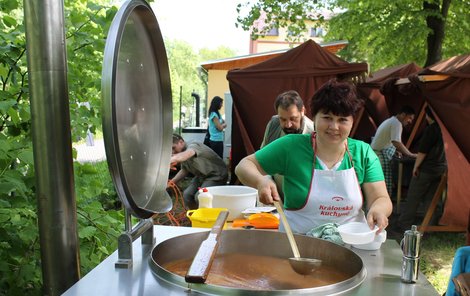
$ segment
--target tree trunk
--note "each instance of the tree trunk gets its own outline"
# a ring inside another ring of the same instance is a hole
[[[442,7],[439,7],[439,3],[434,2],[432,3],[425,0],[423,2],[423,9],[429,13],[429,14],[426,18],[427,27],[431,29],[431,31],[428,35],[427,40],[427,58],[424,67],[434,64],[442,59],[442,44],[444,39],[445,33],[445,25],[448,12],[451,0],[442,0]]]

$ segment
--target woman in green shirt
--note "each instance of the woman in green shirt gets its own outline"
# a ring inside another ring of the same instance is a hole
[[[315,227],[332,222],[340,224],[353,221],[367,221],[371,229],[376,225],[383,230],[388,224],[388,217],[392,211],[392,205],[386,189],[382,170],[377,156],[368,144],[348,137],[352,128],[355,115],[362,105],[362,101],[357,98],[355,88],[353,84],[330,80],[315,93],[310,104],[317,132],[310,135],[288,135],[273,142],[255,153],[244,158],[238,165],[235,172],[242,183],[258,189],[259,199],[263,204],[272,204],[274,200],[280,200],[276,187],[269,175],[279,174],[284,176],[284,205],[291,228],[297,233],[305,233]],[[366,198],[367,216],[362,212],[363,192]]]

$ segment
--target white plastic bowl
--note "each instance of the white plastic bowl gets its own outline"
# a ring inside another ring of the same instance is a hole
[[[227,220],[232,221],[238,218],[244,218],[242,213],[245,209],[255,207],[257,198],[257,190],[253,188],[247,186],[229,185],[226,186],[219,186],[207,187],[209,193],[213,194],[212,207],[215,208],[226,208],[229,210],[229,214]]]
[[[379,229],[376,225],[373,230],[370,229],[367,223],[357,222],[351,222],[339,226],[338,231],[344,243],[351,244],[351,245],[366,244],[370,243],[374,241],[376,231]]]
[[[374,239],[371,243],[365,244],[357,244],[351,245],[355,248],[363,250],[379,250],[383,242],[385,242],[387,237],[387,233],[386,230],[382,230],[379,234],[376,234]]]

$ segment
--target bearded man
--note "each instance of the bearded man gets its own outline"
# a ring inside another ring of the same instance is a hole
[[[305,115],[305,109],[302,98],[300,96],[295,90],[289,90],[278,95],[275,101],[274,106],[277,115],[274,115],[268,123],[266,127],[262,143],[260,149],[277,139],[287,134],[311,134],[314,130],[314,125],[312,120]],[[273,178],[277,186],[278,191],[283,200],[282,184],[283,180],[281,175],[275,175]]]

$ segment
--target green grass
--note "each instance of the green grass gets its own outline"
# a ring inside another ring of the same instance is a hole
[[[420,269],[426,277],[427,279],[441,295],[446,291],[451,271],[454,254],[458,248],[465,245],[466,241],[466,233],[436,232],[424,233],[421,245],[421,256]]]

